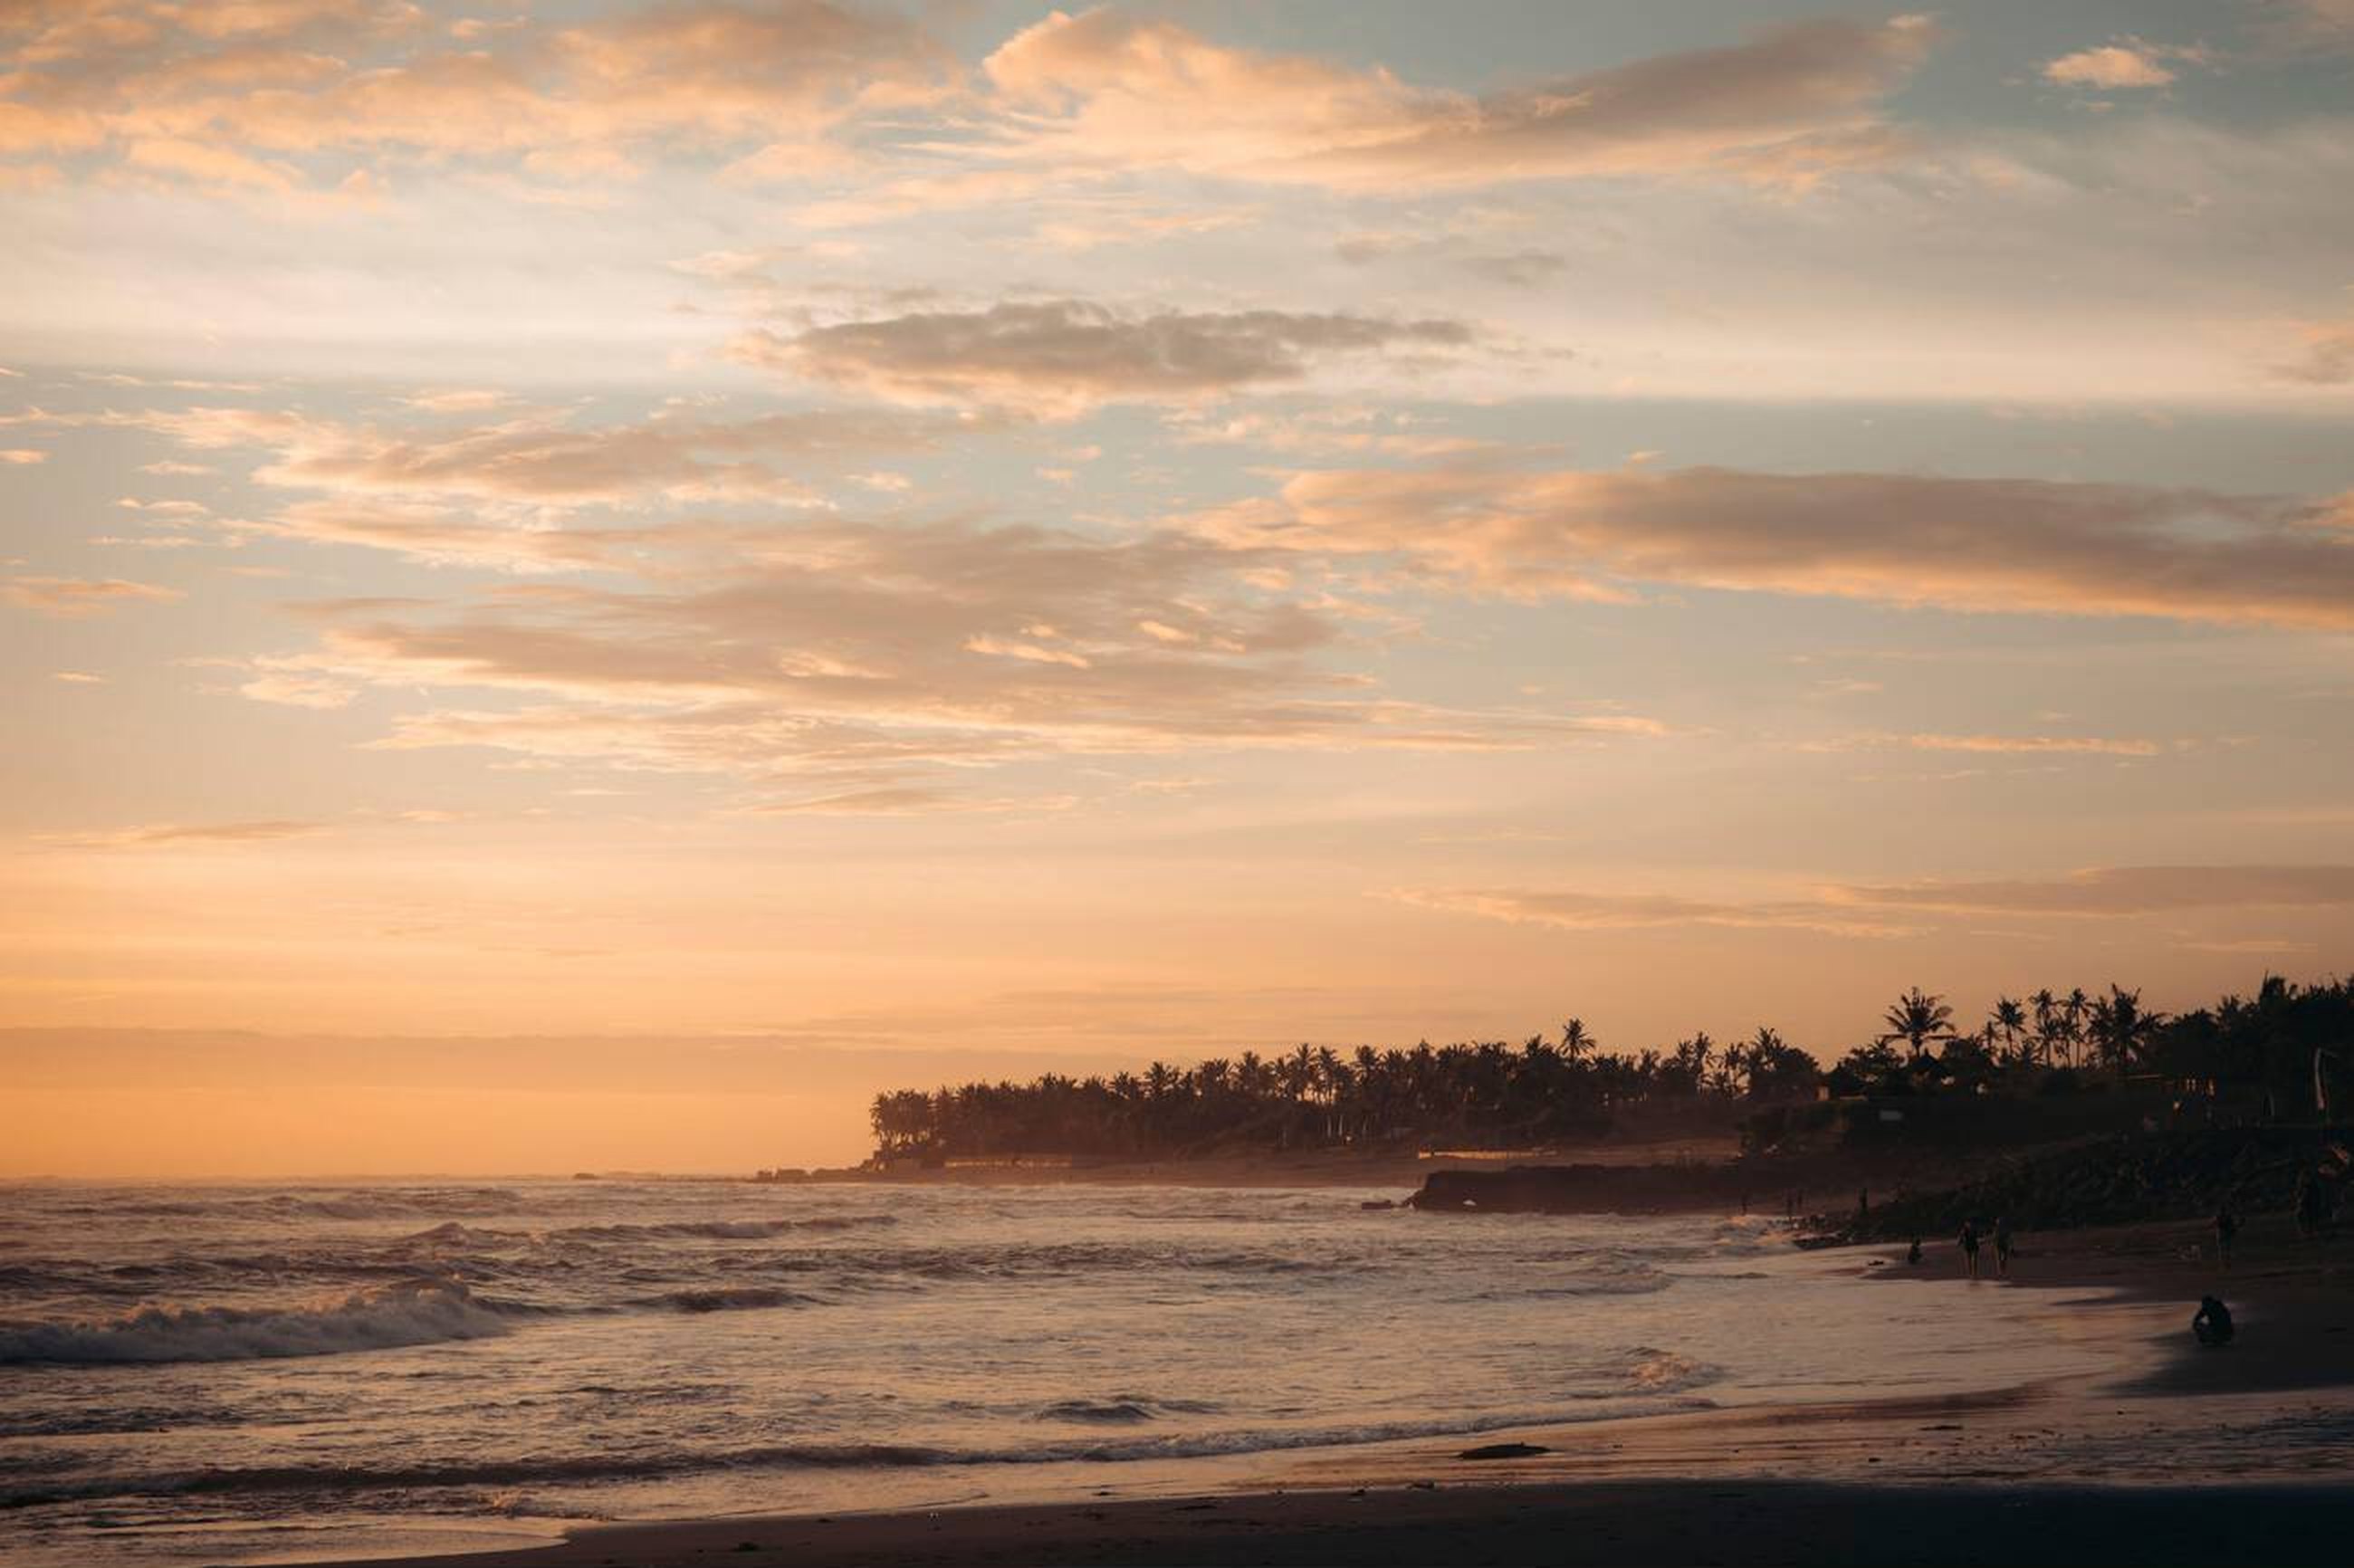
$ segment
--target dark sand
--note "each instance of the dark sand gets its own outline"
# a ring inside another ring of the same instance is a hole
[[[593,1530],[559,1547],[466,1557],[468,1568],[683,1568],[739,1563],[859,1568],[961,1564],[1097,1565],[1588,1564],[1927,1565],[2067,1563],[2073,1568],[2341,1568],[2354,1537],[2354,1487],[2204,1489],[1891,1487],[1792,1482],[1670,1481],[1250,1496],[1072,1506],[957,1510],[924,1514],[619,1527]]]
[[[2152,1346],[2154,1365],[2126,1386],[2144,1393],[2227,1393],[2288,1391],[2354,1383],[2354,1245],[2299,1239],[2286,1217],[2265,1215],[2248,1222],[2236,1244],[2231,1269],[2220,1267],[2212,1226],[2188,1221],[2020,1236],[2008,1284],[2093,1287],[2130,1300],[2175,1305],[2179,1318],[2161,1323]],[[2214,1294],[2231,1305],[2239,1332],[2229,1347],[2201,1351],[2191,1339],[2189,1325],[2202,1295]],[[1946,1240],[1928,1246],[1919,1271],[1896,1263],[1870,1270],[1874,1275],[1955,1277],[1962,1273],[1957,1246]],[[1996,1270],[1989,1245],[1981,1251],[1982,1277],[1992,1282]],[[1872,1249],[1895,1258],[1895,1249]]]
[[[743,1518],[580,1528],[564,1542],[465,1557],[468,1568],[709,1568],[720,1564],[2285,1564],[2354,1563],[2354,1269],[2344,1244],[2302,1244],[2269,1218],[2250,1225],[2230,1276],[2221,1275],[2205,1226],[2180,1224],[2022,1236],[2011,1280],[2018,1284],[2086,1287],[2058,1319],[2064,1330],[2115,1346],[2115,1376],[1975,1393],[1751,1407],[1491,1434],[1478,1444],[1522,1443],[1534,1452],[1470,1461],[1444,1439],[1270,1457],[1246,1478],[1196,1497],[1129,1498],[829,1518]],[[1927,1246],[1916,1271],[1888,1248],[1857,1249],[1859,1288],[1898,1275],[1959,1280],[1959,1261],[1950,1241]],[[2219,1351],[2194,1345],[2187,1323],[2201,1294],[2224,1296],[2242,1325],[2237,1343]]]

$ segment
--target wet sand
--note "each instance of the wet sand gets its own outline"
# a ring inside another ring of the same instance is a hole
[[[1765,1405],[1267,1457],[1191,1496],[1105,1496],[1087,1501],[820,1518],[762,1518],[581,1528],[561,1542],[468,1556],[469,1568],[681,1568],[719,1561],[803,1564],[1882,1563],[2281,1564],[2343,1563],[2354,1529],[2354,1279],[2343,1245],[2302,1243],[2268,1220],[2250,1225],[2228,1277],[2218,1271],[2204,1226],[2159,1224],[2021,1237],[2011,1284],[2085,1288],[2054,1317],[2055,1329],[2114,1350],[2115,1374],[1971,1393]],[[2004,1290],[2002,1280],[1965,1283],[1951,1244],[1936,1244],[1915,1270],[1878,1246],[1845,1253],[1864,1289],[1880,1277],[1944,1277],[1957,1289]],[[2242,1332],[2227,1350],[2200,1350],[2187,1328],[2199,1296],[2212,1290],[2232,1301]],[[1466,1458],[1472,1442],[1525,1446],[1509,1458]]]
[[[2173,1312],[2159,1317],[2149,1345],[2155,1363],[2129,1386],[2145,1393],[2234,1393],[2306,1389],[2354,1383],[2354,1245],[2300,1239],[2286,1216],[2264,1215],[2249,1222],[2235,1245],[2231,1268],[2220,1266],[2211,1226],[2185,1221],[2021,1236],[2009,1281],[1995,1281],[1991,1247],[1982,1252],[1982,1283],[2077,1287],[2115,1293],[2128,1302],[2167,1305]],[[2219,1295],[2232,1307],[2239,1333],[2227,1348],[2203,1351],[2191,1340],[2189,1324],[2201,1296]],[[1925,1248],[1919,1274],[1953,1279],[1963,1273],[1957,1247],[1945,1242]],[[1916,1272],[1893,1262],[1869,1272],[1899,1276]],[[1893,1249],[1867,1249],[1894,1258]]]
[[[855,1568],[969,1564],[1174,1568],[1178,1565],[1550,1564],[1932,1565],[2066,1563],[2073,1568],[2285,1568],[2341,1563],[2354,1528],[2354,1492],[2343,1486],[2253,1489],[1990,1488],[1687,1480],[1351,1494],[1272,1494],[1073,1506],[944,1510],[940,1513],[602,1528],[559,1547],[465,1558],[471,1568],[671,1568],[733,1562]]]

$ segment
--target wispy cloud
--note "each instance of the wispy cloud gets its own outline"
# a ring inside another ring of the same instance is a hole
[[[58,619],[84,619],[107,613],[131,604],[171,602],[186,597],[179,589],[118,578],[98,579],[41,576],[21,576],[0,582],[0,597],[19,607]]]
[[[1712,900],[1676,895],[1534,888],[1394,890],[1389,896],[1417,906],[1573,931],[1708,927],[1806,930],[1842,936],[1877,938],[1908,935],[1941,917],[1984,916],[2076,918],[2179,915],[2240,908],[2354,908],[2354,865],[2201,865],[2095,868],[2051,876],[1986,880],[1928,880],[1893,884],[1825,884],[1796,897],[1751,900]]]
[[[440,604],[331,603],[313,608],[323,631],[317,650],[243,665],[245,695],[273,702],[334,706],[362,688],[520,694],[536,700],[523,707],[440,706],[398,715],[379,747],[483,747],[538,757],[735,777],[761,799],[802,802],[940,785],[931,773],[1053,756],[1270,747],[1489,749],[1589,744],[1661,732],[1648,717],[1451,707],[1388,699],[1331,659],[1348,646],[1342,622],[1246,580],[1247,558],[1175,534],[1110,542],[1044,529],[814,522],[762,531],[763,554],[626,589],[541,586]]]
[[[1341,313],[1233,313],[1127,314],[1091,302],[1066,299],[996,304],[983,311],[923,313],[814,327],[788,339],[762,329],[738,339],[734,352],[746,361],[905,401],[1000,406],[1065,416],[1110,401],[1184,402],[1255,387],[1299,381],[1322,361],[1402,350],[1426,355],[1460,349],[1472,339],[1467,325],[1448,320],[1399,321]]]
[[[1365,188],[1472,186],[1517,180],[1641,174],[1717,174],[1786,182],[1847,163],[1887,157],[1893,145],[1878,106],[1924,59],[1936,37],[1933,25],[1915,16],[1876,24],[1830,20],[1787,26],[1730,47],[1676,52],[1483,97],[1414,87],[1386,70],[1358,70],[1304,55],[1268,53],[1219,45],[1173,22],[1105,8],[1054,16],[1020,32],[989,57],[982,68],[1005,116],[983,147],[996,160],[1080,169],[1164,168],[1278,183]]]
[[[1192,518],[1197,532],[1245,548],[1401,560],[1432,576],[1497,594],[1623,599],[1642,583],[1835,597],[1979,611],[2146,616],[2326,628],[2354,627],[2354,539],[2314,525],[2340,504],[2124,485],[1868,473],[1772,474],[1722,469],[1529,471],[1498,464],[1451,463],[1408,470],[1310,471],[1292,475],[1276,494]]]
[[[1831,891],[1834,901],[1848,905],[1925,911],[2087,916],[2158,914],[2237,907],[2354,907],[2354,866],[2325,864],[2147,866],[2087,869],[2052,877],[1977,881],[1929,881],[1888,885],[1845,885]]]
[[[1908,934],[1904,926],[1817,900],[1719,902],[1667,895],[1501,888],[1498,889],[1397,889],[1388,895],[1394,900],[1426,908],[1569,931],[1635,930],[1704,927],[1752,929],[1803,930],[1846,937],[1885,938]]]
[[[578,424],[563,414],[538,414],[482,423],[371,424],[321,418],[297,408],[204,406],[78,415],[38,412],[26,417],[52,424],[148,430],[199,452],[254,451],[261,456],[250,477],[270,489],[313,493],[266,514],[222,521],[223,531],[386,550],[427,560],[530,569],[584,569],[635,560],[651,546],[692,548],[696,532],[685,527],[567,526],[568,515],[592,506],[636,513],[685,504],[753,501],[811,508],[825,504],[819,487],[880,452],[908,454],[993,429],[986,417],[893,408],[804,409],[732,419],[682,414],[599,426]],[[195,503],[124,503],[146,512],[194,516],[207,510]]]
[[[706,163],[754,155],[769,144],[809,144],[862,109],[934,98],[953,80],[949,57],[915,25],[882,10],[818,0],[780,0],[760,6],[692,0],[566,23],[529,18],[451,38],[414,8],[277,0],[242,0],[233,5],[20,8],[0,24],[21,68],[5,79],[7,144],[36,151],[103,154],[130,172],[218,190],[331,186],[387,160],[441,160],[515,167],[535,179],[627,179],[647,154]]]
[[[143,824],[89,833],[47,836],[42,842],[63,847],[84,848],[129,848],[195,844],[237,844],[270,842],[311,835],[326,831],[323,823],[289,820],[259,820],[205,823],[173,823]]]
[[[1903,744],[1914,749],[1950,752],[2030,755],[2085,755],[2138,758],[2156,757],[2167,748],[2159,742],[2142,738],[2095,736],[1913,734],[1901,737]]]

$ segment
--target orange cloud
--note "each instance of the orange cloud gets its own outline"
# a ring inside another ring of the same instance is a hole
[[[1885,885],[1847,885],[1832,891],[1836,902],[1926,910],[2082,916],[2158,914],[2226,907],[2354,907],[2354,865],[2158,865],[2090,869],[2048,878],[1977,881],[1927,881]]]
[[[1914,734],[1902,737],[1903,744],[1914,749],[1978,753],[2035,755],[2099,755],[2126,757],[2154,757],[2164,749],[2158,743],[2143,739],[2088,736],[2031,736]]]
[[[2181,58],[2181,52],[2151,46],[2128,37],[2105,46],[2088,48],[2053,59],[2041,68],[2044,78],[2052,82],[2106,90],[2161,86],[2176,80],[2176,73],[2163,61]]]
[[[816,327],[787,340],[762,330],[737,340],[737,356],[811,377],[912,402],[978,403],[1066,416],[1108,400],[1186,401],[1259,385],[1299,380],[1319,360],[1399,349],[1425,354],[1456,349],[1470,342],[1471,332],[1460,323],[1442,320],[1395,321],[1341,313],[1233,313],[1128,315],[1080,300],[1000,303],[981,312],[925,313]]]
[[[141,825],[91,834],[69,836],[46,841],[74,848],[127,848],[197,843],[239,843],[274,841],[310,835],[323,831],[323,824],[288,820],[261,820],[194,824],[169,823]]]
[[[1447,890],[1400,889],[1388,895],[1393,900],[1430,909],[1571,931],[1650,929],[1699,927],[1812,931],[1837,936],[1882,938],[1906,935],[1905,928],[1848,914],[1819,901],[1722,902],[1660,895],[1521,889]]]
[[[865,105],[906,104],[935,94],[946,80],[948,58],[914,26],[886,13],[809,0],[755,6],[688,0],[565,26],[538,24],[499,32],[487,48],[443,48],[407,9],[316,0],[229,0],[228,4],[139,8],[40,8],[18,25],[21,69],[0,78],[0,153],[112,147],[130,167],[222,189],[311,178],[270,160],[388,154],[467,160],[527,160],[537,173],[626,176],[642,147],[693,157],[737,154],[773,141],[805,141]],[[314,171],[331,185],[349,170]]]
[[[1709,927],[1751,929],[1795,929],[1858,937],[1897,937],[1913,933],[1904,926],[1885,923],[1883,916],[1998,915],[2020,916],[2114,917],[2253,907],[2354,907],[2354,866],[2209,865],[2094,868],[2055,876],[1971,881],[1930,880],[1893,885],[1829,885],[1805,898],[1741,901],[1705,900],[1675,895],[1553,890],[1397,890],[1388,896],[1423,907],[1574,931]]]
[[[840,175],[860,154],[830,139],[849,122],[923,108],[949,111],[918,173],[864,183],[831,218],[854,222],[929,200],[970,203],[1077,175],[1149,168],[1352,189],[1475,185],[1511,180],[1701,173],[1786,185],[1897,154],[1880,105],[1921,64],[1935,37],[1925,18],[1798,23],[1729,47],[1677,52],[1483,97],[1412,85],[1389,71],[1220,45],[1172,22],[1105,9],[1051,16],[1004,41],[971,77],[920,27],[886,11],[819,0],[684,0],[567,25],[532,18],[443,36],[408,7],[333,0],[225,0],[217,5],[35,5],[0,22],[19,69],[0,79],[0,154],[138,147],[143,172],[224,190],[263,188],[256,175],[289,159],[306,164],[305,184],[332,185],[352,172],[327,158],[497,161],[535,178],[628,178],[644,154],[717,163],[735,178],[806,181]],[[1082,225],[1057,242],[1094,244],[1098,234]]]
[[[203,406],[185,409],[27,416],[48,424],[143,429],[202,452],[251,448],[269,454],[251,475],[266,486],[319,493],[263,517],[223,520],[227,532],[376,548],[429,560],[524,569],[584,568],[621,563],[653,546],[739,548],[758,536],[707,528],[575,528],[554,525],[577,508],[749,500],[809,506],[821,503],[816,483],[879,451],[913,452],[996,427],[980,417],[874,409],[816,409],[730,420],[678,416],[584,429],[560,415],[535,414],[490,424],[402,429],[318,418],[292,410]],[[149,464],[158,473],[207,472],[193,464]]]
[[[58,619],[83,619],[103,614],[128,604],[170,602],[186,597],[177,589],[121,579],[92,579],[25,575],[0,581],[0,597],[17,606]]]
[[[1467,462],[1410,470],[1310,471],[1293,475],[1277,494],[1190,519],[1196,532],[1238,547],[1397,559],[1482,591],[1521,596],[1624,597],[1635,582],[1826,596],[1979,611],[2152,616],[2333,629],[2354,627],[2354,540],[2307,525],[2328,515],[2328,504],[2121,485],[1861,473],[1773,474],[1722,469],[1527,471]]]
[[[1076,167],[1163,167],[1264,180],[1352,187],[1464,186],[1522,179],[1717,172],[1779,178],[1808,160],[1837,164],[1859,137],[1885,154],[1877,105],[1919,66],[1936,37],[1926,19],[1906,16],[1878,26],[1834,19],[1776,28],[1741,45],[1670,54],[1483,98],[1411,87],[1384,69],[1358,71],[1306,57],[1270,54],[1215,45],[1176,24],[1099,7],[1076,16],[1057,12],[1007,41],[983,65],[1007,111],[993,154]]]
[[[315,652],[247,662],[240,692],[261,701],[336,706],[359,690],[506,693],[532,699],[524,706],[440,705],[398,715],[377,748],[469,747],[663,772],[711,773],[739,781],[744,809],[811,810],[822,801],[964,810],[977,798],[943,774],[1055,756],[1161,753],[1194,747],[1497,749],[1597,742],[1661,733],[1642,716],[1461,709],[1385,699],[1327,660],[1347,645],[1341,617],[1249,582],[1249,557],[1172,533],[1110,541],[1037,528],[852,524],[828,519],[748,531],[759,550],[649,574],[632,589],[539,584],[441,605],[367,600],[310,607],[323,631]]]

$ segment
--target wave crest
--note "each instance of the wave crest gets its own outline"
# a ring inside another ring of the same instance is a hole
[[[451,1280],[412,1279],[352,1294],[338,1300],[307,1307],[267,1308],[149,1306],[111,1321],[0,1326],[0,1364],[50,1363],[86,1364],[209,1361],[321,1355],[497,1336],[512,1328],[509,1316]]]

